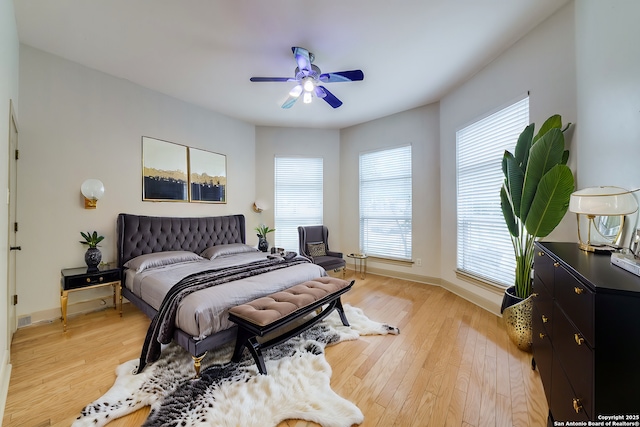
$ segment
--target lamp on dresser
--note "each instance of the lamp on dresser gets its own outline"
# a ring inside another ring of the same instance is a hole
[[[619,187],[609,186],[602,186],[598,187],[591,187],[579,190],[571,194],[569,206],[569,211],[576,213],[578,229],[579,248],[585,251],[595,252],[599,246],[608,245],[619,245],[624,225],[625,216],[635,213],[638,209],[638,204],[633,194],[636,190],[630,191]],[[583,240],[584,232],[586,226],[586,241]]]

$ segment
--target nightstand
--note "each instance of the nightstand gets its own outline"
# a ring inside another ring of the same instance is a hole
[[[105,286],[113,286],[114,309],[117,309],[117,297],[121,294],[120,290],[121,280],[121,270],[117,267],[116,263],[109,263],[107,264],[102,264],[95,270],[90,270],[86,267],[61,269],[61,306],[63,329],[66,333],[67,325],[67,309],[68,293],[71,292],[90,289]],[[122,316],[122,304],[120,314]]]

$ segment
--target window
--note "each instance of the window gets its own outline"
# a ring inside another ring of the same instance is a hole
[[[412,254],[412,184],[411,145],[401,147],[360,154],[360,250],[368,255],[405,260],[411,260]]]
[[[275,206],[274,210],[275,246],[285,248],[286,250],[298,252],[299,248],[297,227],[307,225],[318,225],[323,223],[323,158],[281,157],[275,157]]]
[[[515,258],[509,233],[502,215],[500,204],[500,189],[504,179],[501,163],[505,149],[513,152],[520,133],[529,123],[529,101],[527,97],[520,101],[458,131],[456,135],[457,143],[457,270],[510,287],[515,281]]]

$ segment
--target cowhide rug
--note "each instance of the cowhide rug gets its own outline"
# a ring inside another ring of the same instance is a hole
[[[249,352],[245,350],[243,360],[238,363],[229,362],[233,349],[232,345],[209,352],[203,361],[201,379],[193,380],[193,362],[191,356],[179,346],[171,344],[164,348],[160,359],[137,375],[133,374],[139,359],[127,361],[116,368],[116,381],[110,390],[100,398],[84,408],[72,427],[103,426],[110,421],[150,405],[151,410],[144,426],[228,426],[257,427],[274,426],[287,419],[300,419],[315,422],[326,427],[344,427],[362,423],[364,416],[356,405],[336,394],[330,387],[331,368],[324,357],[324,346],[355,339],[362,335],[400,333],[397,328],[370,320],[361,310],[345,303],[344,308],[351,327],[343,327],[336,311],[303,334],[263,353],[268,375],[260,375]]]

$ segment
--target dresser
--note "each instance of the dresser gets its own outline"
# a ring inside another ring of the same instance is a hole
[[[640,277],[611,264],[609,254],[597,254],[581,251],[575,243],[537,242],[534,262],[533,305],[533,366],[539,371],[549,406],[550,425],[560,425],[567,421],[600,421],[604,415],[621,415],[623,420],[638,422],[640,411]]]

